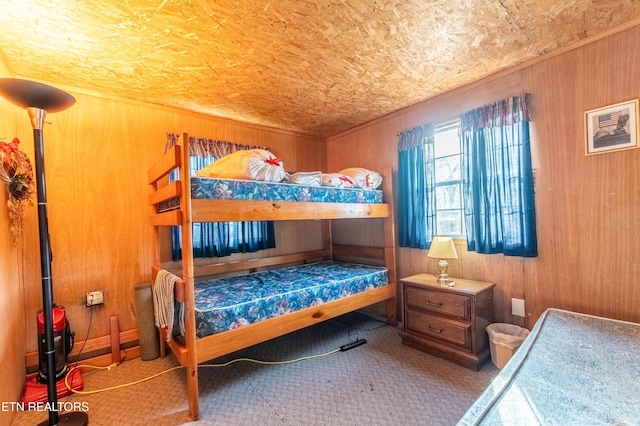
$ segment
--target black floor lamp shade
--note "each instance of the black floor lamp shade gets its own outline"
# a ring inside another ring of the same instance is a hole
[[[39,237],[42,283],[43,309],[47,371],[52,372],[56,371],[56,357],[54,345],[53,318],[53,288],[51,276],[51,249],[48,228],[46,192],[46,183],[44,163],[43,125],[47,112],[59,112],[71,107],[75,102],[75,98],[63,91],[47,85],[31,81],[11,78],[0,78],[0,94],[9,101],[27,110],[32,124],[34,136],[35,176],[37,192]],[[47,374],[47,392],[49,405],[55,409],[49,410],[49,421],[43,424],[56,425],[60,424],[69,425],[88,425],[88,416],[84,413],[73,413],[57,414],[57,395],[55,374]]]

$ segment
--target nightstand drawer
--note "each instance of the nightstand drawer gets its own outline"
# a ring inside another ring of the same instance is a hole
[[[471,313],[471,298],[467,296],[423,289],[410,286],[406,287],[406,302],[408,306],[428,310],[434,312],[452,316],[469,321]]]
[[[406,323],[406,329],[429,337],[443,340],[471,349],[471,325],[456,321],[440,317],[427,314],[419,311],[407,310],[405,319]]]

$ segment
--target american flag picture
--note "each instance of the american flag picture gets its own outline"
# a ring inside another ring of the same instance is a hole
[[[640,111],[640,99],[635,99],[630,101],[609,105],[605,107],[589,110],[584,113],[586,129],[586,146],[585,153],[588,155],[635,148],[640,148],[640,138],[638,134],[640,126],[638,115],[638,111]]]
[[[598,128],[600,129],[615,126],[617,125],[619,117],[623,114],[622,110],[598,116]]]

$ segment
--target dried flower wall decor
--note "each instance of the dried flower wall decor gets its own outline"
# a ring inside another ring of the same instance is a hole
[[[13,243],[16,245],[22,233],[23,223],[23,212],[24,206],[27,202],[32,203],[34,191],[34,175],[30,160],[26,154],[19,150],[18,146],[20,142],[18,138],[14,138],[10,143],[0,141],[0,179],[8,185],[8,199],[7,203],[10,222],[10,228],[13,238]]]

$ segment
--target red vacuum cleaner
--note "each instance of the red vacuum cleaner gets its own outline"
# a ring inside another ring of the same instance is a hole
[[[65,309],[60,306],[54,306],[52,310],[53,316],[53,329],[55,357],[56,361],[54,374],[56,382],[57,397],[60,398],[69,395],[72,391],[65,385],[65,378],[69,372],[67,361],[74,344],[74,334],[70,329],[69,322],[66,317]],[[40,311],[37,315],[39,373],[27,381],[23,401],[27,407],[46,402],[47,398],[47,383],[49,372],[47,366],[44,313]],[[80,370],[76,369],[71,372],[67,381],[72,390],[83,390],[83,382]]]

